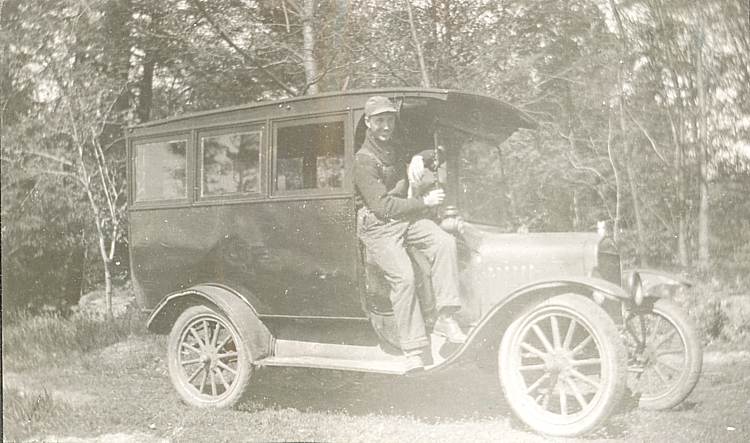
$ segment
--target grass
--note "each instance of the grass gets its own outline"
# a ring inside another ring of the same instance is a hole
[[[3,337],[3,369],[16,373],[3,389],[3,441],[43,440],[54,441],[57,436],[81,436],[96,438],[120,432],[136,441],[152,442],[164,437],[178,442],[215,441],[495,441],[499,438],[515,441],[544,441],[541,437],[514,423],[494,374],[457,371],[422,379],[401,378],[299,369],[268,369],[255,373],[250,398],[235,409],[218,411],[190,408],[180,403],[169,382],[164,359],[164,337],[143,336],[143,318],[135,311],[113,320],[82,314],[67,317],[51,314],[35,316],[26,313],[4,314]],[[682,440],[732,440],[724,435],[728,426],[738,427],[748,398],[742,367],[726,373],[709,370],[691,400],[707,418],[696,423],[692,409],[660,413],[638,410],[614,416],[609,427],[584,441],[634,437],[649,440],[667,439],[661,419],[682,430]],[[736,294],[718,292],[706,285],[679,295],[678,300],[687,308],[708,340],[741,340],[742,320],[736,320],[727,301]],[[717,423],[716,429],[707,427],[712,421]],[[716,389],[722,389],[722,396],[716,397]]]
[[[109,319],[95,313],[76,313],[67,317],[57,313],[33,314],[21,311],[3,313],[2,337],[3,341],[3,371],[6,377],[16,376],[21,382],[22,386],[3,385],[3,441],[18,441],[51,429],[66,427],[66,418],[76,414],[80,407],[68,402],[76,400],[63,391],[55,390],[56,380],[52,377],[45,377],[34,382],[27,379],[28,374],[42,370],[54,373],[59,370],[64,372],[72,368],[77,371],[89,369],[101,372],[103,363],[98,361],[102,350],[145,332],[144,318],[138,311],[130,309],[120,317]],[[140,360],[133,364],[145,364]]]
[[[3,365],[6,370],[18,371],[45,365],[57,366],[72,358],[106,347],[123,340],[134,334],[142,334],[144,330],[143,320],[137,312],[129,311],[124,316],[113,319],[102,318],[86,314],[75,314],[69,317],[53,313],[34,315],[24,312],[17,312],[3,315]]]
[[[64,417],[67,413],[69,408],[65,403],[57,400],[45,389],[40,392],[29,393],[13,388],[3,387],[3,438],[13,440],[14,436],[25,435],[35,432],[51,422]]]

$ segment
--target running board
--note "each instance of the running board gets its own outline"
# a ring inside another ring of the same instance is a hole
[[[394,355],[386,352],[379,346],[368,346],[309,342],[293,340],[277,339],[275,342],[274,355],[255,362],[259,366],[277,366],[331,369],[401,375],[406,373],[403,356],[399,354]],[[424,369],[436,367],[461,346],[445,342],[445,338],[433,334],[431,338],[433,363]]]
[[[401,375],[406,373],[403,361],[367,361],[306,356],[294,357],[280,357],[272,356],[256,362],[260,366],[272,366],[295,367],[316,368],[363,372],[388,374]]]

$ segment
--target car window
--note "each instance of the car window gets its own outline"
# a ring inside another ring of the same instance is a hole
[[[343,121],[327,121],[327,122],[287,125],[278,128],[276,135],[276,173],[274,181],[274,189],[278,192],[312,189],[333,189],[343,187],[345,170],[345,127]]]
[[[187,160],[187,140],[172,140],[139,144],[135,145],[135,177],[136,201],[178,200],[187,198],[187,182],[186,178]]]
[[[201,197],[239,194],[260,193],[260,153],[261,131],[244,131],[224,134],[204,136],[200,137],[201,159]]]

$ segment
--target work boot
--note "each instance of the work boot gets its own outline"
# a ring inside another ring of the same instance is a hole
[[[436,321],[433,328],[433,333],[446,337],[447,340],[452,343],[461,344],[465,342],[467,337],[465,333],[461,329],[457,321],[450,315],[441,314]]]

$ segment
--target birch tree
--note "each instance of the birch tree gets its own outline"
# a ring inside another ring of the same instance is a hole
[[[111,66],[100,52],[104,46],[100,31],[107,14],[98,14],[94,7],[103,5],[71,1],[51,4],[31,5],[19,10],[17,25],[30,31],[26,35],[20,35],[12,49],[15,60],[24,60],[18,68],[34,75],[28,86],[34,91],[36,102],[21,118],[29,119],[28,126],[34,128],[23,137],[15,137],[2,145],[3,169],[10,168],[25,172],[30,176],[58,177],[62,189],[75,190],[86,204],[96,237],[97,249],[102,263],[107,311],[112,314],[112,269],[117,246],[123,239],[124,212],[126,205],[124,168],[116,163],[116,154],[123,152],[122,138],[117,135],[123,123],[121,114],[127,110],[128,82],[120,70],[128,68],[119,65],[117,75],[109,76]],[[117,144],[120,149],[110,149]]]

